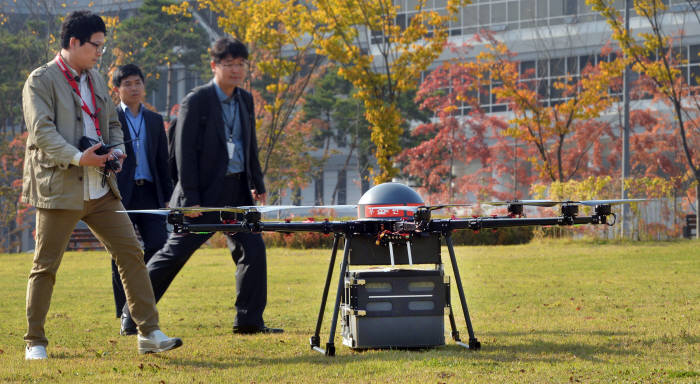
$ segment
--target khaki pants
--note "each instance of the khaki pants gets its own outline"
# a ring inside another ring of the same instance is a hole
[[[56,273],[72,232],[79,220],[83,220],[110,253],[117,266],[125,291],[130,312],[141,334],[146,335],[158,328],[158,314],[151,283],[143,258],[143,254],[132,224],[127,214],[115,212],[124,209],[122,204],[110,191],[103,197],[85,202],[83,210],[46,209],[36,208],[36,245],[33,265],[29,277],[26,302],[28,330],[24,338],[28,346],[49,344],[43,328],[50,304]]]

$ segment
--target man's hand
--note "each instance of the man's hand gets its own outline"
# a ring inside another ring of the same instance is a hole
[[[252,188],[251,192],[255,201],[260,202],[261,205],[265,205],[266,198],[266,194],[264,193],[257,194],[257,190],[253,189]]]
[[[111,155],[109,153],[104,155],[98,155],[94,152],[103,145],[101,142],[90,147],[84,151],[80,159],[79,164],[81,166],[92,166],[100,168],[104,166],[105,162],[109,159]]]
[[[111,159],[118,160],[119,164],[119,169],[115,171],[115,173],[119,173],[122,169],[123,163],[127,155],[120,150],[119,149],[115,149],[109,151],[108,155],[111,155]]]
[[[188,213],[184,213],[184,216],[191,218],[193,218],[198,217],[202,215],[202,212],[192,212]],[[200,207],[200,205],[195,205],[192,207]]]

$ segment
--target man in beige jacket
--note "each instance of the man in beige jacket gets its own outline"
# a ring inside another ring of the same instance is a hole
[[[116,212],[123,210],[114,172],[109,172],[103,177],[103,168],[107,160],[124,161],[124,146],[120,145],[106,154],[99,155],[95,152],[103,145],[122,143],[123,135],[116,111],[111,101],[105,81],[93,67],[102,54],[105,43],[106,26],[100,17],[88,11],[78,11],[68,15],[61,27],[61,50],[54,60],[33,71],[25,83],[22,97],[24,116],[29,135],[27,139],[23,173],[22,201],[36,207],[36,243],[34,259],[28,282],[26,307],[28,330],[24,337],[26,344],[25,359],[47,359],[44,325],[49,307],[57,270],[73,229],[79,220],[83,220],[107,249],[116,263],[125,289],[128,305],[139,330],[138,347],[140,353],[163,352],[180,346],[183,342],[178,338],[169,338],[159,330],[155,299],[139,243],[127,214]],[[78,148],[83,135],[100,142],[81,152]]]

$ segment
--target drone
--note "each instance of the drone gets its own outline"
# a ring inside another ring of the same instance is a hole
[[[334,356],[336,325],[340,316],[343,344],[353,349],[396,348],[426,348],[444,345],[444,310],[448,312],[452,340],[461,347],[471,350],[482,348],[473,329],[451,235],[456,230],[478,230],[525,226],[615,225],[616,217],[611,205],[641,202],[646,199],[565,201],[535,200],[496,201],[483,203],[495,206],[506,206],[508,214],[465,218],[432,218],[432,212],[442,208],[465,206],[470,204],[426,205],[418,193],[404,184],[391,182],[378,185],[368,190],[355,205],[313,206],[260,206],[172,208],[124,211],[130,213],[148,213],[165,215],[176,233],[249,232],[316,232],[333,235],[333,244],[314,334],[310,338],[310,348],[327,356]],[[270,221],[262,219],[262,213],[307,208],[357,208],[357,219],[340,221]],[[468,334],[468,342],[463,342],[458,331],[450,296],[450,277],[445,275],[440,253],[443,238],[448,251],[458,295]],[[343,252],[328,340],[322,349],[320,334],[335,263],[342,238]],[[559,216],[529,218],[523,214],[524,206],[554,207],[561,206]],[[219,223],[204,224],[188,222],[186,215],[195,212],[219,212]],[[587,216],[579,216],[579,206],[593,206],[593,213]],[[349,269],[352,267],[375,266],[371,269]]]

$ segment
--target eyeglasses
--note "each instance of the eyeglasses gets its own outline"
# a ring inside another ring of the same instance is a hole
[[[106,47],[104,43],[102,44],[98,44],[88,40],[88,41],[86,42],[95,47],[96,51],[100,54],[104,54],[106,51]]]
[[[244,60],[244,61],[237,62],[239,61],[233,62],[219,62],[218,65],[219,65],[225,69],[229,70],[232,69],[244,69],[248,68],[249,62]]]

